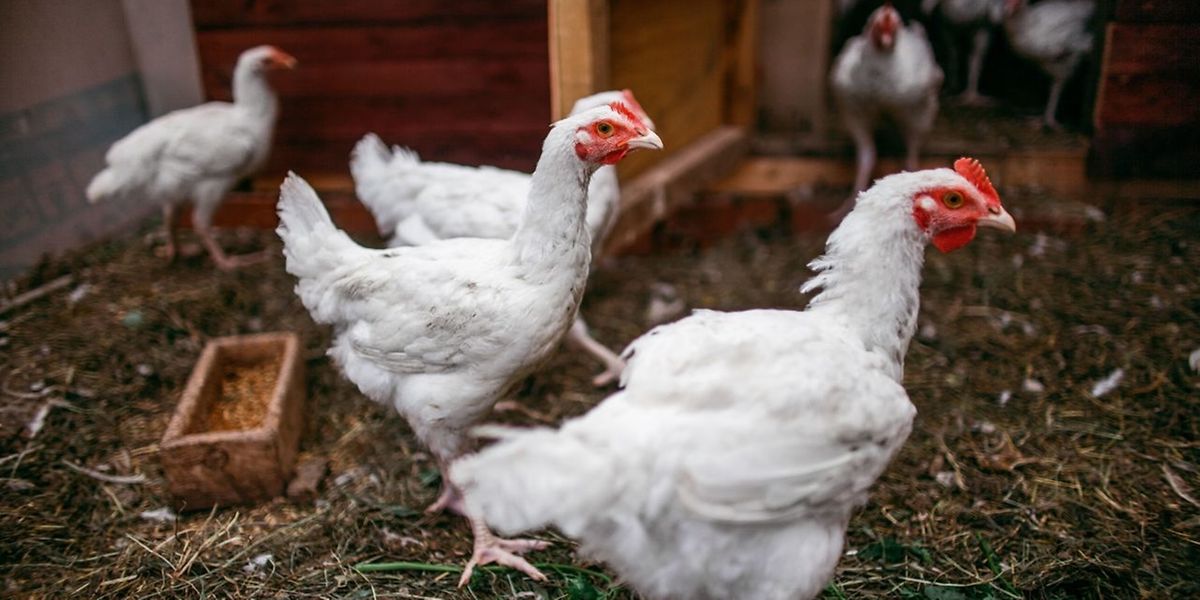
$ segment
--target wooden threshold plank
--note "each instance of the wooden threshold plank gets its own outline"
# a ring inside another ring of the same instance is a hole
[[[808,186],[849,187],[853,181],[856,170],[851,160],[832,157],[753,157],[744,161],[731,173],[707,188],[712,192],[746,195],[781,195]],[[984,161],[984,165],[992,179],[999,185],[1034,186],[1065,193],[1083,192],[1088,187],[1085,158],[1073,153],[1034,153],[1030,154],[1013,154]],[[883,159],[876,169],[877,176],[902,170],[901,160]],[[922,162],[922,168],[949,167],[952,161],[942,157],[926,157]]]
[[[231,193],[221,205],[214,216],[213,225],[218,228],[247,227],[258,229],[273,229],[279,224],[276,209],[278,190],[268,190]],[[377,229],[373,218],[367,210],[352,193],[338,192],[327,192],[322,190],[318,192],[334,222],[338,227],[352,234],[377,234]],[[180,227],[192,228],[190,209],[184,211],[180,221]]]

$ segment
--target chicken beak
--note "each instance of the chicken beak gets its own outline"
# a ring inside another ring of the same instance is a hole
[[[1016,231],[1016,225],[1012,216],[1002,207],[997,207],[989,211],[989,215],[979,219],[976,226],[993,228],[1013,233]]]
[[[642,135],[629,139],[626,145],[631,148],[641,148],[655,150],[660,150],[664,148],[663,143],[659,136],[654,131],[647,131]]]
[[[271,54],[271,65],[279,68],[294,69],[298,62],[296,58],[284,52],[277,50]]]

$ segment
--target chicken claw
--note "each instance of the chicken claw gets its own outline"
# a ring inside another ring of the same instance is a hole
[[[519,555],[527,552],[544,549],[549,546],[549,542],[526,539],[503,539],[494,535],[482,520],[469,517],[474,535],[474,549],[472,557],[465,567],[458,586],[463,587],[471,578],[475,567],[494,563],[515,569],[538,581],[544,581],[548,579],[543,573]]]
[[[615,353],[591,337],[588,327],[582,319],[577,317],[568,331],[567,338],[568,342],[589,354],[605,365],[605,370],[594,377],[592,382],[595,387],[604,387],[619,379],[625,367],[625,362]]]

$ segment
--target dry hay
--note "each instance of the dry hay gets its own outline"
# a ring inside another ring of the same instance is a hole
[[[551,582],[538,584],[504,569],[487,571],[466,590],[455,590],[456,569],[470,554],[469,531],[457,517],[426,517],[419,511],[438,493],[434,464],[399,419],[362,398],[322,355],[328,336],[310,322],[279,262],[233,274],[218,273],[200,256],[170,267],[152,255],[146,235],[101,245],[40,267],[14,291],[23,291],[70,272],[75,285],[1,316],[0,337],[0,539],[5,595],[27,597],[159,597],[546,598],[633,597],[607,581],[603,568],[576,559],[570,543],[547,531],[555,549],[533,555],[538,564],[553,563]],[[906,384],[920,411],[912,438],[852,522],[846,556],[826,597],[931,599],[1200,597],[1194,569],[1200,561],[1198,378],[1187,366],[1187,354],[1200,345],[1197,277],[1200,273],[1200,210],[1165,204],[1125,209],[1071,237],[1023,232],[1009,239],[985,230],[968,249],[949,255],[928,253],[920,334],[909,351]],[[308,504],[275,503],[172,517],[154,450],[194,362],[209,337],[288,328],[304,335],[310,402],[303,452],[330,458],[331,472],[318,499]],[[824,236],[758,232],[701,251],[623,260],[597,274],[583,311],[601,340],[617,347],[645,330],[640,320],[653,282],[672,282],[692,307],[740,308],[803,305],[796,291]],[[499,417],[515,423],[553,423],[586,410],[604,396],[587,385],[595,365],[566,351],[522,388],[519,409]],[[410,560],[421,571],[358,572],[354,564]],[[1124,379],[1108,394],[1092,395],[1093,386],[1120,368]],[[39,409],[49,413],[36,437],[22,430]],[[279,249],[269,232],[242,242]]]

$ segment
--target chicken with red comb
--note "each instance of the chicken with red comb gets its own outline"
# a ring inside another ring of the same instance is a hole
[[[627,347],[623,387],[585,415],[569,421],[556,430],[489,427],[480,431],[501,441],[452,465],[451,478],[464,493],[467,509],[506,533],[554,526],[579,542],[582,555],[603,561],[647,599],[710,599],[801,600],[816,597],[827,585],[842,554],[848,519],[906,440],[916,412],[903,387],[904,357],[916,327],[925,247],[931,243],[947,253],[968,244],[979,226],[1014,231],[1015,225],[978,162],[964,158],[948,168],[894,174],[876,181],[830,236],[823,256],[809,264],[816,274],[802,289],[816,294],[805,310],[698,311],[685,319],[653,329]]]
[[[530,179],[521,222],[512,236],[504,239],[456,238],[413,247],[370,249],[358,245],[334,225],[313,189],[294,173],[281,186],[278,233],[283,242],[287,271],[297,277],[296,292],[316,322],[333,325],[333,341],[329,352],[344,375],[368,397],[397,411],[431,452],[443,474],[443,493],[429,509],[464,511],[459,491],[446,474],[450,462],[472,450],[471,428],[489,413],[494,404],[549,357],[575,318],[588,275],[591,239],[586,223],[588,182],[599,167],[618,161],[634,149],[662,149],[662,140],[621,104],[593,108],[555,123],[547,136],[536,168]],[[539,541],[498,539],[479,518],[466,511],[476,545],[463,581],[475,565],[494,562],[514,567],[536,578],[545,578],[519,554],[545,546]]]
[[[1068,80],[1092,49],[1094,42],[1090,27],[1096,8],[1095,0],[1045,0],[1032,5],[1026,0],[1007,0],[1007,16],[1004,24],[1010,45],[1017,54],[1033,62],[1052,79],[1042,119],[1043,126],[1058,129],[1057,110],[1062,92]]]
[[[491,167],[480,167],[421,161],[415,152],[401,147],[387,148],[375,134],[368,134],[356,146],[352,154],[351,168],[359,198],[373,215],[381,233],[389,238],[389,246],[421,245],[442,239],[461,237],[508,238],[516,231],[526,203],[531,179],[530,174]],[[616,168],[605,164],[594,173],[589,187],[586,217],[594,259],[600,255],[619,209],[620,191]],[[604,365],[604,370],[592,380],[596,386],[605,386],[616,380],[625,365],[618,355],[593,338],[581,315],[568,333],[567,341],[593,356]],[[646,129],[654,131],[654,124],[629,89],[602,92],[579,99],[571,110],[573,115],[596,107],[621,103],[625,117],[639,120]]]
[[[857,153],[857,170],[851,194],[832,218],[838,221],[852,208],[856,194],[867,187],[876,164],[877,154],[874,138],[875,130],[886,120],[899,125],[906,144],[906,169],[917,170],[920,146],[932,128],[938,112],[938,96],[943,77],[923,28],[916,21],[904,26],[900,15],[889,3],[875,10],[869,19],[863,34],[848,40],[834,62],[830,75],[830,83],[844,122],[855,144]]]

